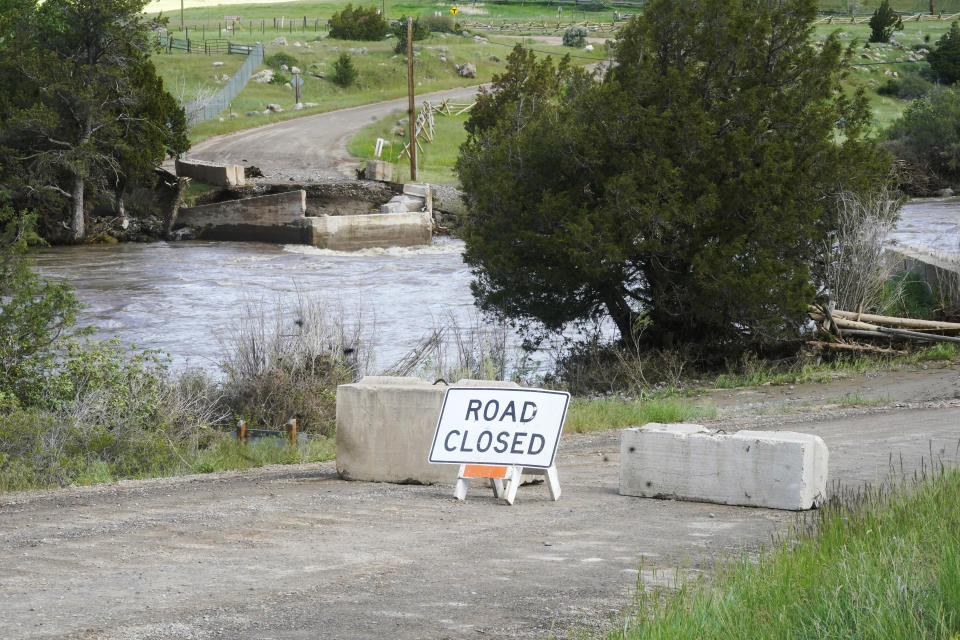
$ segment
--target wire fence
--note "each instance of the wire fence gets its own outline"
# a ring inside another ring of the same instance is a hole
[[[221,112],[226,109],[235,97],[246,85],[254,71],[262,63],[264,56],[264,49],[261,43],[253,45],[239,45],[228,43],[229,53],[246,54],[247,58],[241,66],[230,78],[226,85],[216,94],[209,98],[193,101],[184,105],[188,125],[192,126],[198,123],[215,117]]]

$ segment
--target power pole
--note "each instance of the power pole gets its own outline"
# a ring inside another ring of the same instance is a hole
[[[180,4],[181,4],[180,18],[181,26],[181,30],[184,30],[184,0],[181,0]]]
[[[415,118],[414,95],[413,68],[413,28],[412,26],[413,18],[408,16],[407,33],[408,79],[408,103],[409,125],[410,149],[410,167],[411,181],[417,182],[417,175]]]

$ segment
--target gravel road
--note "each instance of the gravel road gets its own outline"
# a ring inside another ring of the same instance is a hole
[[[331,180],[354,179],[358,161],[346,151],[349,140],[364,127],[393,113],[407,110],[407,97],[403,98],[298,118],[207,139],[195,145],[185,157],[190,159],[247,166],[256,165],[264,172],[266,181],[274,182],[289,180],[300,182]],[[437,104],[445,98],[456,102],[472,100],[480,87],[474,86],[428,93],[416,96],[417,109],[426,100]]]
[[[602,627],[628,605],[639,574],[647,584],[708,571],[722,554],[756,549],[793,523],[794,514],[773,510],[624,497],[617,493],[618,431],[564,437],[557,460],[564,495],[552,503],[544,486],[522,487],[513,508],[500,504],[477,485],[463,504],[454,500],[449,486],[409,486],[341,481],[329,463],[0,495],[0,638],[164,639],[369,638],[544,638],[551,630],[560,637],[575,629]],[[732,399],[741,392],[749,408],[762,390],[733,391],[723,417],[710,425],[731,430],[747,427],[784,428],[820,434],[830,447],[830,480],[852,485],[885,479],[891,457],[910,474],[929,453],[955,462],[960,441],[960,377],[955,366],[840,381],[851,388],[869,388],[891,400],[888,406],[849,410],[822,401],[836,385],[800,385],[791,392],[814,399],[802,406],[736,413]],[[898,391],[912,386],[938,390],[914,403]]]

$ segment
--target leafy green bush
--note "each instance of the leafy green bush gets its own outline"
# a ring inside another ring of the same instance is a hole
[[[951,88],[935,90],[909,104],[901,117],[893,123],[887,133],[888,138],[896,143],[893,147],[894,154],[907,161],[924,163],[941,178],[960,178],[960,90]]]
[[[288,72],[278,70],[274,74],[270,80],[270,84],[283,85],[291,81],[292,77]]]
[[[884,0],[881,4],[874,12],[869,22],[871,30],[871,34],[869,38],[869,42],[883,43],[888,42],[894,31],[903,29],[902,20],[894,11],[890,6],[889,0]]]
[[[953,22],[949,32],[943,35],[927,56],[927,60],[931,68],[937,75],[940,80],[947,84],[952,84],[960,80],[960,27],[957,22]]]
[[[0,406],[14,407],[24,403],[29,404],[42,383],[43,372],[55,363],[57,340],[70,332],[80,305],[69,285],[40,279],[32,272],[27,254],[28,244],[41,241],[34,231],[36,216],[31,213],[19,213],[4,205],[0,210]]]
[[[564,31],[562,38],[563,45],[569,47],[575,47],[579,48],[584,46],[588,32],[585,27],[577,25],[569,27]]]
[[[407,22],[408,18],[404,15],[399,21],[392,23],[391,28],[392,33],[397,37],[398,41],[394,49],[395,54],[405,53],[407,48],[407,35],[408,27]],[[412,24],[412,34],[414,42],[426,39],[430,34],[431,31],[429,25],[425,22],[421,22],[420,18],[415,18]]]
[[[389,27],[386,21],[377,8],[373,6],[365,8],[361,7],[355,9],[349,3],[342,11],[333,15],[329,21],[329,37],[346,40],[361,40],[374,41],[383,39],[389,31]]]
[[[293,56],[284,52],[279,52],[270,56],[269,56],[264,59],[264,63],[268,66],[278,70],[284,65],[288,67],[298,66],[298,61]]]
[[[914,99],[922,97],[934,89],[935,85],[926,78],[921,73],[915,72],[911,72],[904,75],[900,80],[897,86],[896,97],[903,99]]]
[[[333,82],[338,85],[345,88],[355,83],[358,77],[358,73],[352,62],[351,57],[346,53],[341,53],[333,65],[334,72],[332,78]]]

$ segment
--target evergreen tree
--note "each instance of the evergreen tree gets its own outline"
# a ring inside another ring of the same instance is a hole
[[[76,242],[85,237],[85,208],[89,189],[122,191],[126,182],[143,178],[147,169],[162,160],[165,151],[179,152],[188,148],[185,120],[182,109],[165,90],[148,56],[154,42],[151,25],[141,13],[146,0],[47,0],[40,5],[21,1],[19,19],[7,29],[8,45],[0,50],[0,75],[16,88],[0,118],[0,174],[20,204],[52,206],[51,195],[69,201],[68,225]]]
[[[960,80],[960,27],[957,22],[953,22],[949,32],[942,36],[927,57],[928,62],[941,81],[947,84],[952,84]]]
[[[518,48],[510,55],[508,67],[472,110],[457,166],[469,213],[464,232],[466,262],[474,269],[473,291],[481,307],[506,317],[558,329],[573,321],[608,316],[628,341],[641,325],[656,341],[762,342],[793,334],[806,320],[806,311],[817,290],[811,270],[836,220],[829,195],[844,190],[858,192],[884,180],[889,161],[867,137],[871,116],[862,92],[849,99],[839,84],[845,50],[836,35],[828,36],[820,52],[810,45],[811,24],[818,11],[812,0],[730,0],[677,2],[656,0],[622,29],[615,46],[615,62],[601,84]]]
[[[871,28],[871,34],[868,42],[884,43],[889,42],[890,38],[895,30],[902,30],[903,26],[901,17],[895,13],[889,4],[889,0],[883,0],[881,4],[875,11],[871,17],[869,24]]]
[[[332,79],[336,85],[343,87],[347,87],[353,84],[356,80],[358,76],[358,72],[353,64],[350,56],[346,53],[342,53],[334,63],[333,67],[334,71]]]

